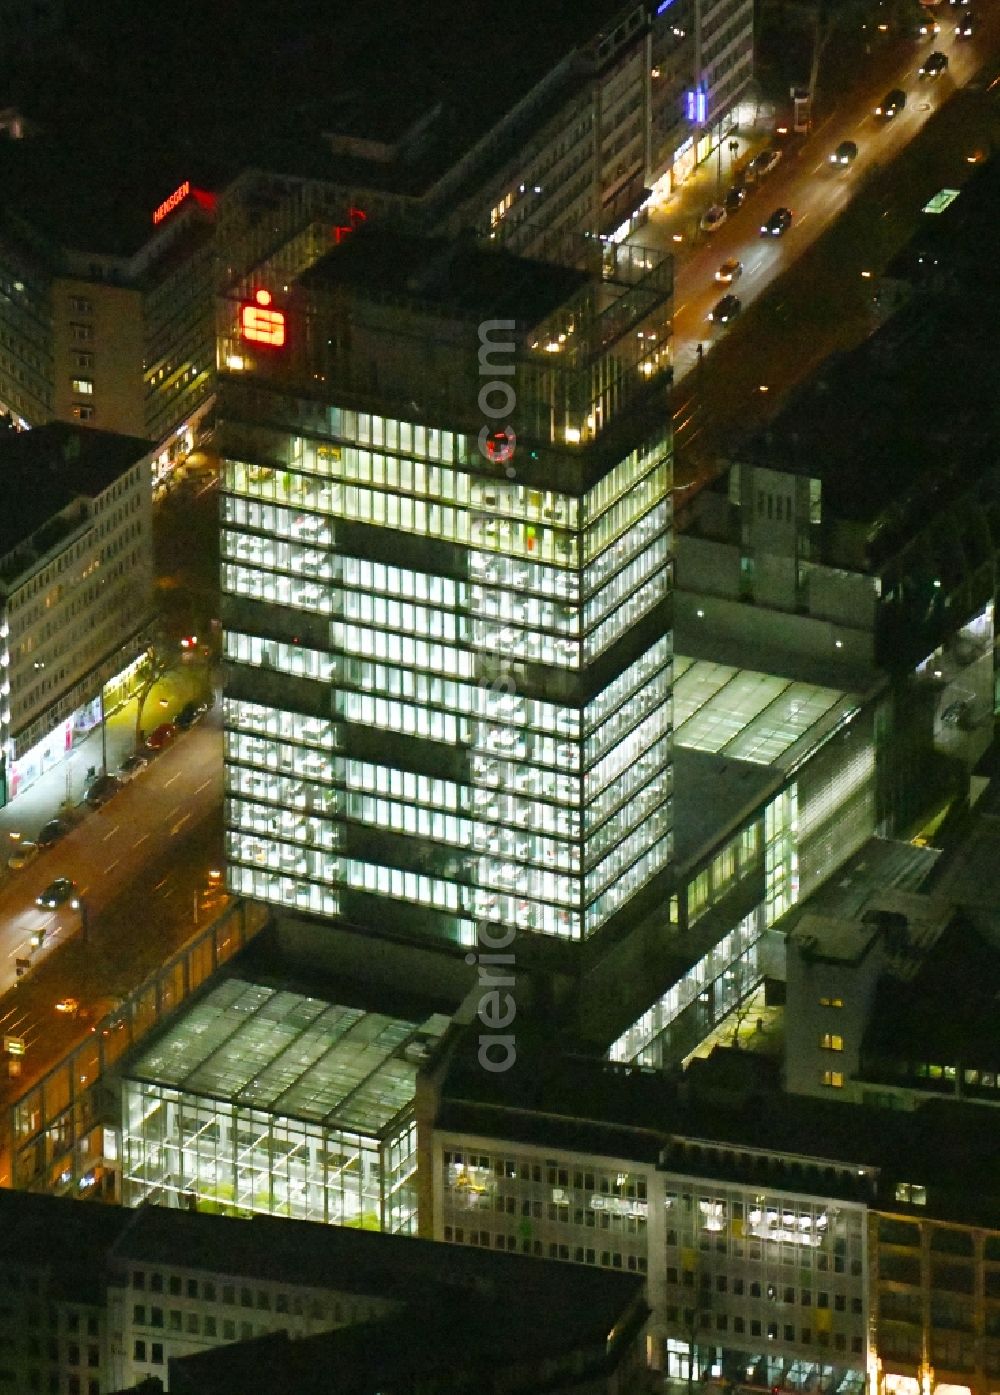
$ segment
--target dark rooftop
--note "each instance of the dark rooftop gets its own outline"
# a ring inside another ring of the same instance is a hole
[[[702,1148],[695,1174],[722,1179],[759,1180],[760,1172],[742,1150],[753,1149],[808,1161],[824,1174],[813,1183],[822,1194],[870,1194],[871,1183],[846,1173],[858,1168],[879,1169],[878,1196],[894,1203],[894,1181],[900,1178],[928,1186],[928,1215],[1000,1225],[1000,1111],[934,1100],[910,1114],[787,1094],[759,1078],[734,1090],[730,1072],[722,1081],[702,1067],[682,1077],[560,1054],[555,1042],[529,1047],[530,1037],[522,1031],[516,1063],[503,1074],[490,1075],[479,1068],[474,1040],[459,1040],[443,1086],[438,1128],[656,1163],[684,1172],[693,1166],[679,1151],[686,1140],[728,1146],[728,1150]],[[842,1177],[829,1177],[829,1166],[847,1170]]]
[[[136,1210],[0,1189],[0,1259],[49,1267],[54,1285],[63,1296],[88,1295],[93,1302],[109,1259],[121,1264],[151,1264],[327,1288],[408,1303],[421,1293],[442,1309],[465,1302],[473,1290],[495,1312],[520,1296],[526,1313],[536,1308],[573,1343],[600,1329],[606,1337],[627,1304],[641,1291],[642,1279],[513,1254],[503,1254],[345,1227],[266,1216],[245,1220],[145,1205]],[[52,1236],[59,1236],[59,1251],[52,1250]]]
[[[584,1351],[604,1364],[609,1334],[628,1313],[633,1318],[631,1333],[624,1323],[621,1337],[634,1337],[648,1310],[637,1305],[644,1285],[637,1277],[617,1276],[619,1284],[607,1286],[607,1293],[576,1294],[587,1307],[576,1310],[561,1302],[555,1315],[535,1285],[511,1287],[504,1295],[501,1321],[495,1297],[470,1288],[456,1301],[435,1303],[428,1297],[388,1317],[293,1341],[283,1332],[202,1352],[170,1362],[171,1388],[180,1395],[241,1395],[252,1387],[297,1391],[297,1395],[325,1395],[333,1388],[356,1395],[427,1387],[413,1382],[432,1377],[434,1389],[529,1390],[551,1382],[549,1373],[542,1374],[542,1363]],[[562,1284],[562,1276],[549,1276],[554,1286]]]
[[[938,502],[953,496],[993,462],[1000,423],[1000,400],[995,390],[1000,357],[995,329],[1000,309],[1000,281],[982,275],[982,256],[1000,219],[1000,161],[993,160],[970,179],[957,201],[943,215],[928,214],[895,264],[895,273],[939,259],[943,275],[929,284],[910,276],[919,289],[872,337],[849,353],[832,358],[796,392],[771,426],[743,445],[740,455],[758,464],[823,479],[823,511],[848,520],[867,521],[909,509],[926,518]]]
[[[924,956],[917,972],[907,980],[888,975],[881,980],[864,1038],[863,1058],[886,1062],[956,1064],[994,1071],[1000,1068],[1000,1032],[998,1028],[998,1004],[1000,1000],[1000,917],[960,909]]]
[[[588,283],[584,272],[516,256],[468,237],[450,241],[403,234],[390,229],[361,229],[304,274],[299,283],[305,290],[348,284],[376,294],[379,299],[436,303],[463,316],[511,318],[524,325],[534,325],[558,308]]]
[[[51,519],[78,498],[93,499],[153,449],[153,443],[120,434],[55,422],[25,432],[0,431],[0,488],[4,504],[0,512],[0,559],[37,533]]]
[[[120,0],[94,0],[82,10],[73,10],[52,38],[7,77],[7,101],[34,122],[39,133],[22,141],[0,141],[0,172],[7,206],[17,207],[56,241],[97,251],[130,251],[151,233],[151,213],[182,181],[216,192],[248,166],[312,178],[389,184],[423,190],[569,51],[593,38],[622,8],[615,0],[547,0],[543,24],[534,0],[511,0],[502,7],[470,5],[463,0],[396,0],[386,6],[317,6],[310,0],[249,0],[207,8],[197,0],[179,0],[157,11],[154,25],[145,10]],[[416,140],[403,166],[335,157],[326,135],[337,131],[394,143],[431,113],[423,139]]]

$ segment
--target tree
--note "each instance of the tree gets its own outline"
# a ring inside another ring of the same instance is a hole
[[[735,1048],[739,1048],[739,1036],[741,1028],[753,1009],[753,995],[747,995],[737,1006],[734,1012],[735,1019],[731,1039],[731,1045]]]
[[[812,38],[810,72],[808,86],[811,110],[815,108],[816,96],[823,56],[836,33],[866,25],[875,26],[883,9],[883,0],[810,0]],[[894,12],[902,7],[911,5],[911,0],[890,0],[885,12]]]
[[[698,1334],[709,1327],[713,1291],[708,1285],[711,1277],[699,1267],[696,1271],[684,1269],[685,1287],[689,1274],[692,1281],[691,1307],[683,1308],[683,1329],[688,1348],[688,1358],[687,1379],[688,1395],[693,1395],[695,1378],[694,1373],[695,1358]]]
[[[137,752],[141,748],[143,739],[142,722],[146,703],[155,684],[174,666],[176,659],[164,641],[154,641],[148,648],[143,665],[140,671],[140,683],[137,693],[137,704],[134,746]]]

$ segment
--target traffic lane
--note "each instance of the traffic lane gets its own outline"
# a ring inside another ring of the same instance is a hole
[[[672,396],[676,406],[695,396],[695,418],[678,437],[676,476],[680,483],[717,472],[719,458],[729,458],[738,441],[764,424],[785,391],[814,372],[831,353],[851,350],[880,324],[863,270],[883,267],[927,219],[919,210],[929,192],[948,187],[962,189],[973,171],[964,151],[1000,147],[1000,92],[984,81],[964,90],[950,102],[868,192],[852,204],[819,242],[789,267],[778,292],[764,297],[720,338],[698,374],[683,379]],[[705,426],[692,451],[685,448],[686,435]],[[692,411],[675,421],[679,427]],[[880,216],[889,210],[889,220],[883,223]]]
[[[733,227],[728,237],[724,237],[728,224],[720,230],[711,259],[704,253],[696,266],[692,263],[692,287],[673,314],[675,381],[681,380],[696,364],[696,344],[701,343],[706,353],[725,326],[713,326],[709,316],[721,296],[731,291],[746,308],[840,216],[858,190],[879,166],[889,163],[894,152],[887,143],[874,145],[867,159],[858,158],[848,169],[835,170],[826,160],[795,179],[773,184],[771,198],[758,204],[763,211],[755,224],[747,215],[754,211],[746,206],[736,217],[744,220],[740,228]],[[794,216],[790,229],[777,238],[761,232],[761,226],[778,207],[788,207]],[[732,259],[742,262],[744,272],[731,286],[721,285],[714,279],[721,262]],[[906,138],[897,140],[896,150],[915,136],[922,123],[915,123]]]
[[[156,890],[147,873],[148,860],[201,818],[222,797],[221,718],[214,711],[155,758],[150,767],[122,788],[101,810],[90,813],[57,844],[11,878],[0,892],[0,987],[14,975],[14,959],[30,957],[37,961],[80,926],[80,913],[67,905],[53,913],[35,907],[36,897],[58,876],[74,880],[91,919],[128,884],[134,883],[142,890]],[[47,931],[44,944],[31,955],[31,934],[44,926]]]
[[[159,968],[192,934],[193,899],[198,899],[199,918],[219,915],[230,898],[220,894],[205,896],[207,872],[219,859],[223,841],[222,803],[216,804],[149,863],[149,881],[154,885],[169,871],[172,893],[150,892],[135,884],[125,888],[90,926],[86,943],[78,937],[67,940],[59,954],[43,959],[13,990],[0,997],[0,1033],[19,1037],[26,1045],[19,1078],[8,1083],[0,1076],[0,1108],[58,1061],[127,995]],[[74,999],[79,1013],[61,1012],[57,1005]]]
[[[885,92],[859,94],[839,113],[830,115],[801,145],[785,152],[780,164],[752,188],[745,204],[686,261],[677,273],[673,331],[675,383],[697,365],[697,345],[710,352],[714,332],[708,314],[728,287],[719,288],[713,276],[724,260],[735,259],[744,262],[743,295],[737,285],[731,288],[743,303],[750,303],[800,253],[830,225],[861,186],[882,165],[889,164],[916,135],[929,118],[985,65],[1000,33],[1000,10],[993,12],[985,37],[970,42],[941,34],[934,44],[949,55],[950,69],[938,79],[920,79],[917,69],[931,47],[923,40],[896,70],[895,84],[907,91],[907,106],[891,121],[875,117],[873,109]],[[791,230],[779,239],[764,239],[758,229],[776,207],[789,207],[795,216]],[[829,165],[829,154],[848,138],[858,144],[858,156],[850,167],[837,169]],[[780,255],[754,256],[747,236],[781,244]]]

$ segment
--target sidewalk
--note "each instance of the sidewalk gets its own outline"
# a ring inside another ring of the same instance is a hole
[[[761,127],[751,130],[737,129],[723,140],[721,147],[692,172],[683,185],[651,208],[649,221],[629,239],[640,245],[650,245],[674,252],[676,266],[680,267],[689,255],[706,244],[711,236],[700,230],[700,220],[711,205],[723,202],[727,191],[735,181],[736,173],[745,167],[751,158],[774,142],[772,130]],[[735,141],[738,147],[735,154],[729,150],[729,141]],[[778,138],[786,146],[791,137]]]
[[[100,724],[84,737],[77,741],[68,755],[0,810],[0,881],[6,873],[7,856],[17,840],[33,841],[43,826],[70,806],[81,813],[90,769],[99,775],[103,764]],[[206,688],[205,667],[201,663],[183,664],[164,675],[153,687],[144,705],[143,726],[147,733],[161,723],[172,719],[189,700],[204,697]],[[107,718],[107,771],[113,774],[135,748],[136,699],[132,698]]]

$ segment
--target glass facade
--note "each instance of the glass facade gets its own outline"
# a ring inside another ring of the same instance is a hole
[[[415,1085],[414,1046],[444,1030],[446,1019],[432,1018],[419,1030],[414,1024],[232,979],[221,984],[136,1062],[123,1090],[123,1179],[125,1204],[138,1205],[145,1200],[242,1216],[263,1213],[404,1233],[416,1233],[416,1127],[411,1110]]]
[[[594,326],[607,334],[597,358],[567,349],[567,368],[540,370],[590,324],[578,303],[518,336],[518,379],[534,427],[547,400],[551,429],[524,449],[524,473],[492,463],[465,422],[479,390],[436,425],[400,414],[304,400],[288,391],[251,392],[247,375],[222,385],[222,584],[225,597],[227,841],[230,887],[244,895],[364,925],[381,919],[390,900],[394,925],[472,945],[481,921],[574,941],[592,935],[665,868],[671,852],[671,445],[663,428],[636,427],[616,452],[602,448],[601,427],[613,417],[623,430],[636,394],[654,392],[665,340],[634,326],[659,323],[664,297],[630,288],[617,301],[604,283]],[[568,436],[557,413],[579,388],[591,404]],[[629,382],[608,350],[627,341]],[[331,367],[318,348],[310,365]],[[258,376],[280,377],[258,361]]]

